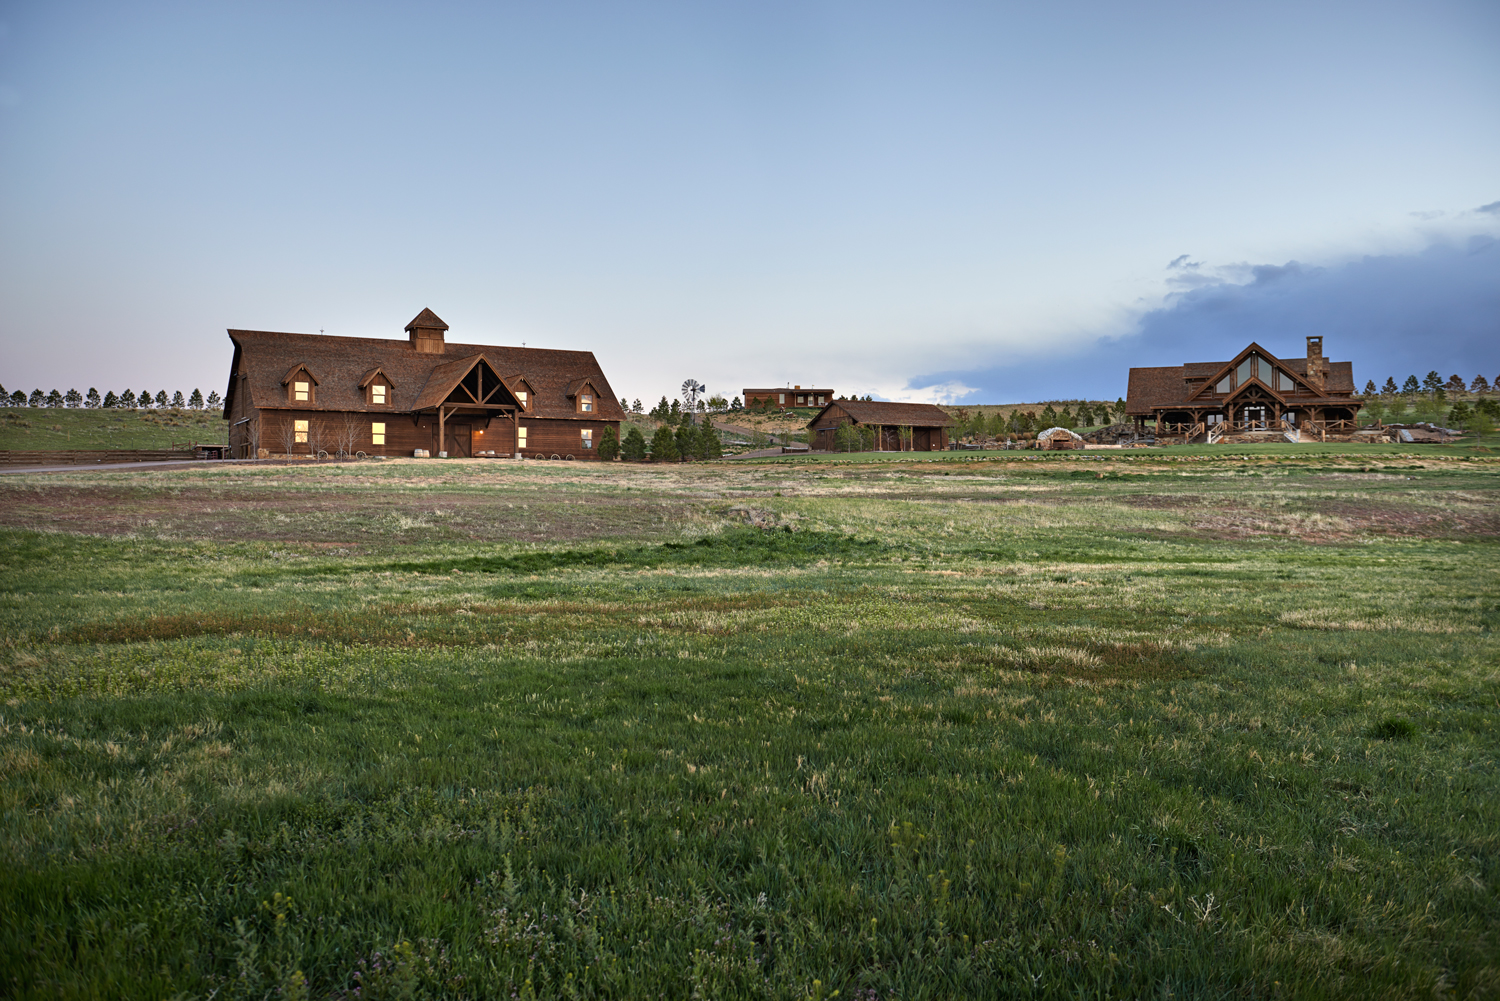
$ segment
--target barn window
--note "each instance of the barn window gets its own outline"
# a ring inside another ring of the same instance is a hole
[[[309,420],[294,420],[294,441],[297,443],[307,443],[309,431]]]
[[[371,404],[382,406],[388,404],[388,387],[382,383],[377,382],[371,385]]]
[[[521,407],[524,409],[528,406],[528,393],[525,391],[517,391],[515,395]]]
[[[371,429],[371,434],[372,444],[377,445],[385,445],[386,424],[382,422],[372,422]]]
[[[584,449],[591,449],[593,446],[593,429],[581,429],[581,444]]]
[[[517,451],[523,450],[527,447],[528,431],[526,427],[522,426],[517,428]]]
[[[584,412],[592,412],[594,407],[592,394],[587,393],[582,393],[579,398],[580,404],[580,410]]]
[[[306,402],[310,401],[311,393],[310,381],[295,381],[293,384],[293,402]]]

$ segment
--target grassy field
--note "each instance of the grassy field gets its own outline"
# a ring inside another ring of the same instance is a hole
[[[23,408],[0,408],[0,450],[125,449],[163,449],[177,443],[222,444],[227,442],[227,428],[220,411],[91,409],[83,408]]]
[[[11,997],[410,998],[1494,997],[1500,978],[1500,503],[1500,464],[1486,454],[1324,448],[1242,459],[1120,453],[957,455],[675,466],[411,461],[18,476],[0,478],[0,812],[0,992]]]

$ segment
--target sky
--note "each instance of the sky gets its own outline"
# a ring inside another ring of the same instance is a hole
[[[1226,359],[1250,340],[1294,358],[1312,333],[1362,381],[1429,371],[1500,377],[1500,3],[1456,0],[1262,3],[679,2],[101,4],[0,2],[0,375],[6,389],[224,389],[232,351],[226,327],[396,338],[424,306],[450,323],[450,340],[593,350],[618,393],[650,404],[691,377],[730,397],[746,386],[813,385],[888,399],[980,403],[1121,395],[1129,366]]]

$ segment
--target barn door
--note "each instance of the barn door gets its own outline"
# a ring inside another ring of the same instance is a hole
[[[447,441],[447,449],[450,457],[472,457],[472,439],[471,426],[466,424],[449,424],[446,429]]]

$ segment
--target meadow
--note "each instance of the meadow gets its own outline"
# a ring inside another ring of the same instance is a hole
[[[1494,997],[1500,980],[1500,461],[1477,449],[1331,447],[1209,452],[863,456],[669,466],[417,460],[5,476],[0,487],[0,992],[10,997],[467,998]]]

